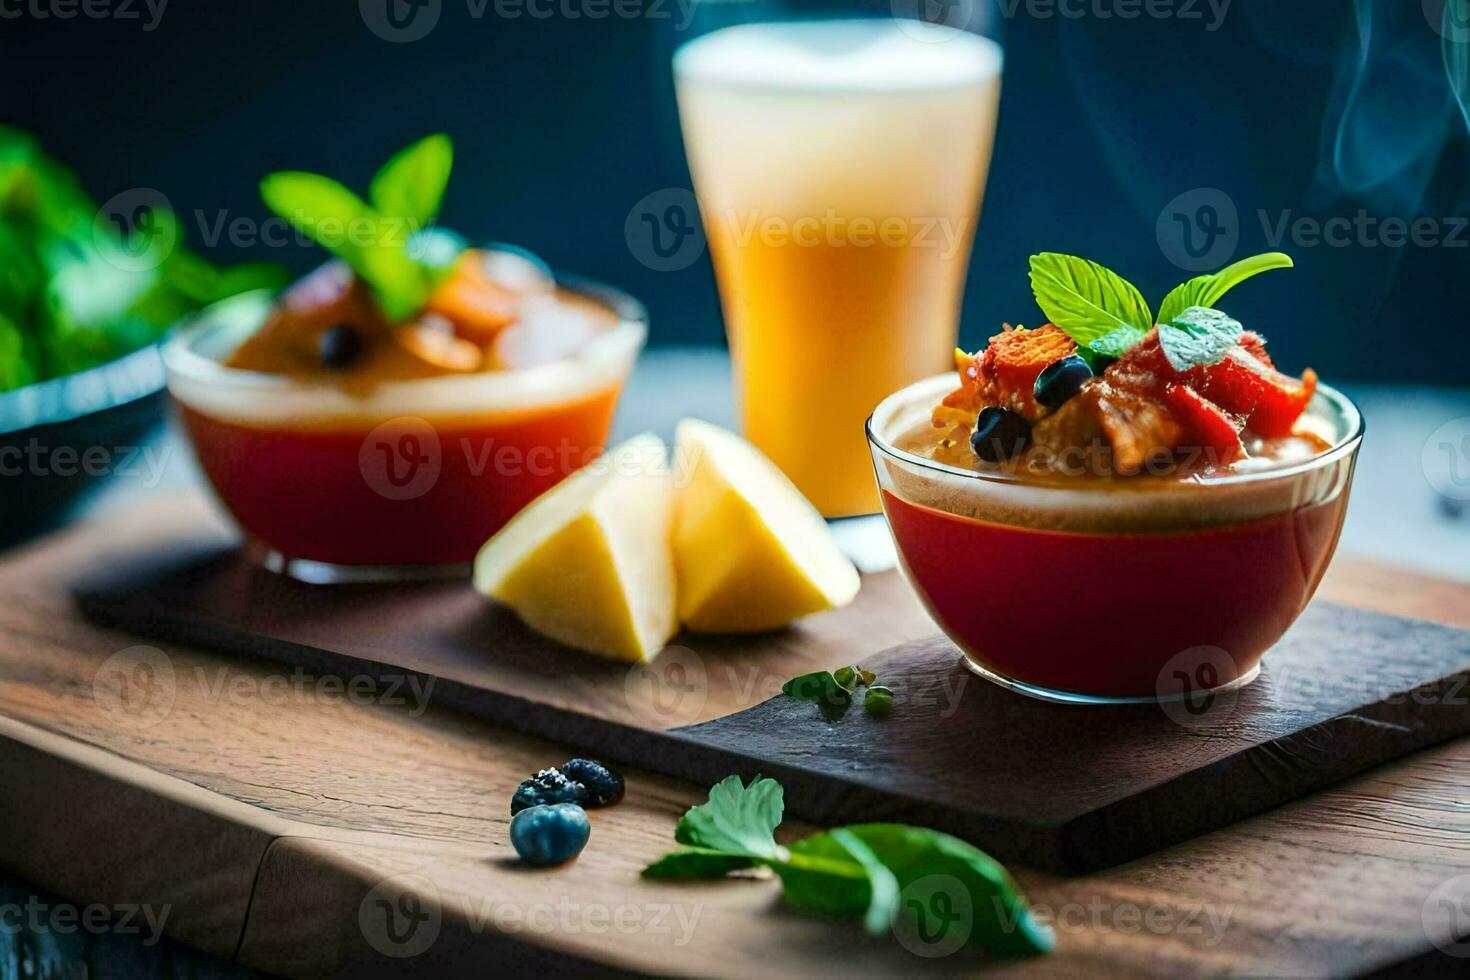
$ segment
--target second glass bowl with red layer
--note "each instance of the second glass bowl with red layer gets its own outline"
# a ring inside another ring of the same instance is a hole
[[[1255,679],[1263,655],[1291,626],[1311,598],[1333,554],[1343,521],[1364,422],[1350,399],[1321,385],[1307,411],[1331,447],[1308,459],[1242,472],[1173,480],[1049,480],[959,468],[898,448],[904,437],[929,424],[930,410],[959,383],[953,373],[912,384],[880,403],[866,428],[883,506],[905,572],[937,623],[965,654],[969,667],[988,680],[1041,699],[1072,703],[1133,703],[1178,700],[1204,690],[1228,690]]]

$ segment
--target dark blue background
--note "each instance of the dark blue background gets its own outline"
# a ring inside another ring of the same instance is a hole
[[[161,189],[185,217],[190,241],[204,248],[194,211],[263,220],[255,182],[270,169],[322,170],[361,188],[385,155],[431,129],[452,132],[459,156],[443,219],[475,238],[521,242],[561,267],[620,284],[645,300],[654,312],[654,343],[719,343],[723,337],[707,258],[680,272],[659,273],[640,265],[623,240],[623,223],[632,205],[652,190],[688,184],[673,102],[668,55],[691,32],[678,30],[679,9],[666,1],[663,17],[590,19],[472,18],[465,0],[444,0],[439,26],[417,43],[388,44],[367,29],[355,2],[170,2],[157,31],[144,32],[140,21],[0,19],[0,83],[4,120],[38,133],[53,152],[77,168],[98,201],[137,185]],[[1465,213],[1466,141],[1435,33],[1415,0],[1234,1],[1218,31],[1208,31],[1209,7],[1198,0],[1203,20],[1068,18],[1022,2],[994,28],[1008,49],[1002,115],[965,309],[963,340],[973,346],[1004,321],[1037,322],[1024,272],[1027,254],[1042,249],[1076,252],[1101,261],[1138,283],[1153,302],[1187,274],[1171,264],[1155,238],[1156,222],[1167,201],[1198,186],[1223,189],[1240,209],[1238,257],[1269,247],[1256,210],[1280,216],[1427,215],[1441,221]],[[1470,289],[1470,229],[1453,246],[1280,245],[1298,259],[1297,271],[1271,273],[1232,295],[1227,309],[1271,338],[1278,361],[1295,370],[1311,363],[1328,377],[1466,383],[1460,340]],[[303,270],[320,257],[307,249],[235,248],[203,249],[215,259],[273,258]],[[886,14],[887,0],[827,7]],[[1349,151],[1341,168],[1332,166],[1338,144]],[[730,17],[758,8],[723,4]],[[1404,82],[1404,63],[1422,68]]]

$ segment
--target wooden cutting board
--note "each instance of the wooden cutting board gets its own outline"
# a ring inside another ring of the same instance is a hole
[[[937,827],[970,839],[1001,858],[1054,870],[1077,871],[1107,866],[1241,819],[1380,763],[1470,730],[1470,632],[1324,603],[1315,604],[1267,658],[1262,678],[1239,694],[1187,707],[1077,708],[1040,703],[983,682],[963,668],[958,650],[938,635],[898,573],[868,575],[856,604],[776,633],[740,638],[681,637],[652,663],[633,667],[601,661],[546,641],[457,581],[389,586],[310,586],[266,572],[229,544],[185,534],[135,555],[110,558],[105,572],[75,583],[77,597],[89,617],[152,637],[188,641],[394,689],[409,704],[427,698],[522,731],[572,744],[609,760],[709,783],[733,773],[781,778],[791,813],[820,824],[894,819]],[[814,705],[778,696],[781,683],[798,673],[850,663],[873,668],[898,695],[891,718],[871,718],[858,705],[838,719],[823,717]]]

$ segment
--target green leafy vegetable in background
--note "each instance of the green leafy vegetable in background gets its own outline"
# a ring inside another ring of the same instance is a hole
[[[220,270],[183,247],[181,230],[173,213],[160,205],[141,206],[122,229],[96,207],[69,170],[45,154],[33,136],[0,125],[0,392],[83,370],[115,359],[153,342],[180,317],[207,304],[247,290],[285,285],[286,271],[272,264],[247,264]]]
[[[277,172],[264,177],[259,188],[267,207],[343,261],[372,289],[390,321],[403,322],[421,310],[435,286],[450,269],[458,253],[454,238],[427,228],[438,213],[452,166],[452,144],[445,134],[434,134],[399,152],[378,171],[370,185],[371,204],[332,178],[300,171]]]
[[[645,878],[667,880],[718,879],[734,871],[760,867],[770,868],[781,881],[786,904],[804,911],[861,919],[868,932],[877,935],[891,929],[932,946],[982,948],[998,955],[1030,955],[1050,951],[1054,942],[1053,932],[1033,915],[1012,878],[1000,864],[970,844],[937,831],[897,824],[861,824],[814,834],[783,848],[774,837],[784,812],[783,788],[774,780],[757,777],[746,787],[737,776],[730,776],[712,788],[708,802],[691,808],[679,822],[674,838],[684,846],[649,865],[641,872]],[[947,907],[941,915],[931,915],[935,888],[941,890]]]

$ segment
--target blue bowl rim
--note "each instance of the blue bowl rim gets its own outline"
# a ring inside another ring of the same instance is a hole
[[[41,426],[63,423],[143,400],[162,391],[166,382],[158,341],[155,342],[103,364],[67,375],[28,385],[0,394],[0,436],[14,434]]]

